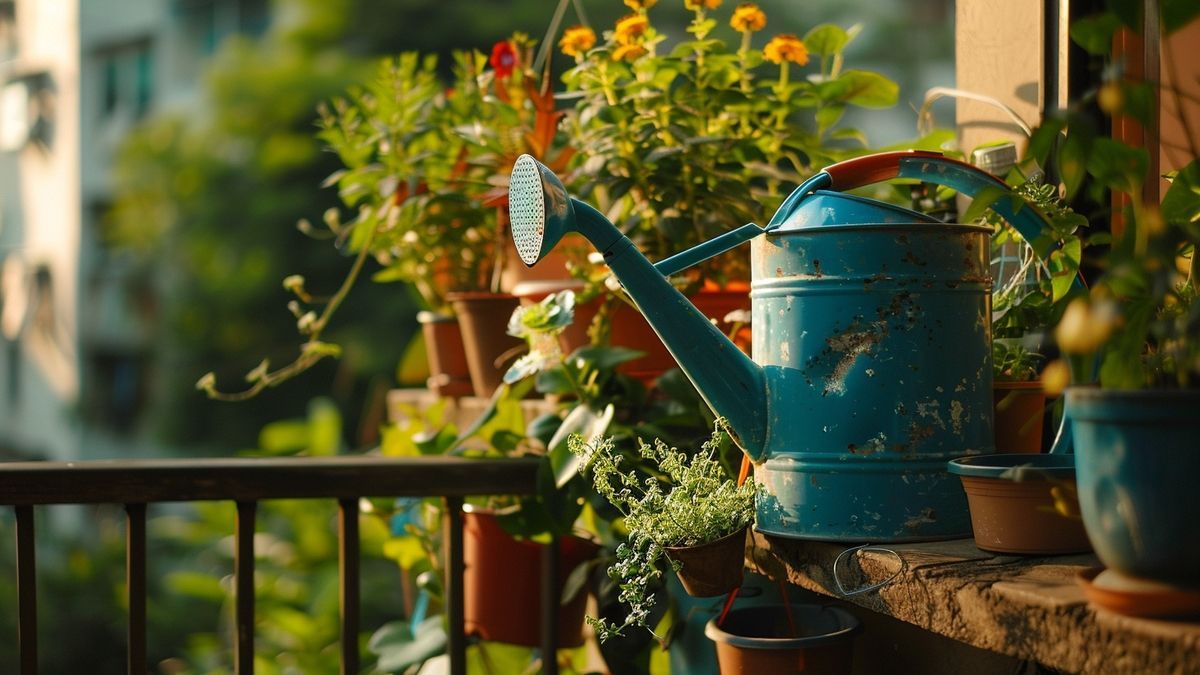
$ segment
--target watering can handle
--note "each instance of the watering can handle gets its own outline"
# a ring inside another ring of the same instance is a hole
[[[993,188],[1009,191],[1008,185],[993,175],[972,165],[930,151],[911,150],[873,154],[841,162],[825,168],[822,173],[828,176],[824,183],[832,190],[847,190],[898,177],[912,178],[948,186],[967,196],[974,197],[986,189]],[[1044,235],[1049,223],[1034,207],[1006,199],[998,199],[989,206],[1013,226],[1041,259],[1046,260],[1060,244],[1052,238]],[[1071,413],[1069,406],[1064,405],[1063,417],[1050,453],[1072,453],[1073,445],[1070,421]],[[1082,279],[1077,273],[1072,284],[1074,291],[1087,291]]]

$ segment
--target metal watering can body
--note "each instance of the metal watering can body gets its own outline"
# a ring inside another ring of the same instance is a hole
[[[712,410],[728,419],[738,442],[756,464],[755,478],[763,487],[756,520],[758,530],[786,537],[828,540],[890,542],[961,537],[971,533],[967,505],[959,480],[946,472],[947,459],[993,450],[990,333],[989,227],[944,224],[913,211],[837,192],[899,176],[922,178],[973,195],[986,188],[1006,189],[1001,181],[968,165],[931,153],[912,151],[868,156],[829,167],[796,189],[765,229],[751,223],[652,266],[600,212],[570,197],[552,172],[526,155],[516,162],[510,182],[510,218],[518,253],[527,266],[535,263],[568,231],[579,231],[593,243]],[[752,238],[753,362],[666,281],[665,276]],[[1032,209],[1002,198],[993,204],[1043,256],[1051,245],[1041,237],[1044,220]]]
[[[755,479],[764,487],[755,526],[769,534],[830,540],[889,542],[967,536],[972,531],[961,482],[945,470],[948,459],[993,451],[990,329],[989,227],[940,223],[919,213],[848,195],[819,191],[806,198],[782,225],[752,243],[753,355],[765,374],[768,437],[755,469]]]

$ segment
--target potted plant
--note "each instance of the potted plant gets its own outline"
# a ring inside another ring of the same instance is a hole
[[[652,629],[648,622],[655,601],[651,587],[661,578],[663,564],[668,564],[678,575],[687,593],[698,596],[722,595],[740,586],[743,572],[747,528],[753,518],[756,489],[753,483],[738,485],[726,475],[717,453],[726,436],[719,419],[711,436],[694,456],[680,451],[657,439],[653,445],[639,441],[638,455],[640,467],[618,452],[611,438],[602,438],[591,444],[576,435],[569,440],[569,448],[591,472],[595,490],[620,512],[627,539],[616,551],[617,560],[607,571],[620,588],[620,600],[630,608],[620,624],[591,616],[588,620],[603,641],[622,634],[630,625]]]
[[[652,2],[627,2],[634,11],[621,19],[591,49],[581,49],[568,30],[560,46],[577,62],[564,76],[568,93],[578,98],[566,121],[573,144],[581,150],[572,161],[571,190],[597,204],[652,258],[670,255],[750,221],[764,222],[796,184],[822,166],[867,150],[863,134],[839,124],[847,107],[887,107],[897,100],[897,85],[878,73],[843,68],[843,50],[859,31],[826,24],[813,28],[803,37],[780,34],[756,48],[755,37],[767,27],[767,15],[753,3],[743,3],[723,17],[738,35],[731,45],[715,33],[717,2],[688,2],[693,14],[686,39],[671,45],[650,19]],[[678,281],[706,315],[720,322],[733,310],[748,309],[748,257],[744,250],[731,252],[678,275]],[[621,303],[609,311],[613,342],[646,351],[645,360],[628,364],[626,370],[649,381],[673,362],[631,304],[618,294],[608,301]],[[808,67],[803,77],[796,70]]]
[[[1090,539],[1106,570],[1091,583],[1136,599],[1154,582],[1175,590],[1200,588],[1200,541],[1195,537],[1194,515],[1200,508],[1200,494],[1189,481],[1200,469],[1200,416],[1200,265],[1195,248],[1200,239],[1200,167],[1197,138],[1193,129],[1175,154],[1182,167],[1164,176],[1171,183],[1160,199],[1148,200],[1143,187],[1159,176],[1147,176],[1148,150],[1140,144],[1104,136],[1079,106],[1047,120],[1030,143],[1049,155],[1054,140],[1068,198],[1079,193],[1089,178],[1094,192],[1109,191],[1114,197],[1113,230],[1108,254],[1098,261],[1103,272],[1086,297],[1071,302],[1054,333],[1067,362],[1055,364],[1046,377],[1062,385],[1068,371],[1073,385],[1066,393],[1066,411],[1073,435],[1082,516]],[[1138,25],[1120,13],[1105,12],[1073,24],[1072,37],[1091,52],[1110,60],[1103,84],[1081,102],[1097,104],[1104,113],[1156,129],[1160,109],[1158,98],[1178,100],[1179,93],[1140,80],[1123,71],[1111,51],[1114,30]],[[1198,19],[1200,7],[1189,6],[1187,11],[1161,15],[1162,35]]]

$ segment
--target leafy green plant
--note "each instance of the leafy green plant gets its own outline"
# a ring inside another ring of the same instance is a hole
[[[1111,53],[1114,32],[1123,27],[1140,29],[1140,12],[1129,14],[1120,3],[1105,11],[1072,24],[1071,38],[1091,53],[1106,60],[1103,83],[1066,110],[1047,119],[1030,140],[1030,154],[1042,161],[1052,156],[1062,175],[1062,188],[1067,199],[1085,195],[1100,203],[1108,203],[1107,194],[1113,194],[1112,235],[1093,239],[1109,246],[1106,254],[1095,261],[1103,272],[1086,297],[1071,301],[1054,333],[1070,364],[1055,364],[1053,381],[1061,386],[1068,379],[1079,384],[1097,382],[1104,388],[1135,389],[1147,387],[1194,388],[1200,384],[1200,263],[1195,253],[1200,236],[1200,141],[1186,123],[1181,126],[1186,136],[1172,156],[1184,156],[1183,167],[1162,177],[1171,183],[1159,201],[1144,198],[1146,181],[1159,181],[1159,176],[1148,176],[1149,150],[1106,135],[1088,112],[1093,105],[1110,117],[1124,116],[1148,128],[1157,128],[1160,110],[1167,109],[1164,99],[1172,98],[1178,111],[1182,93],[1157,83],[1145,81],[1124,70],[1122,61]],[[1163,3],[1159,25],[1163,35],[1200,18],[1200,7],[1183,3]]]
[[[766,13],[749,2],[734,9],[728,21],[741,38],[733,46],[713,34],[718,22],[709,9],[715,3],[687,3],[693,14],[688,38],[671,46],[650,21],[648,9],[654,2],[631,2],[634,12],[623,18],[594,45],[594,37],[567,31],[560,46],[578,65],[563,76],[569,91],[579,99],[567,122],[575,145],[585,151],[576,159],[575,189],[596,199],[650,256],[663,256],[769,214],[792,186],[824,165],[865,151],[866,139],[859,131],[838,126],[847,107],[887,107],[896,103],[898,86],[878,73],[844,68],[843,51],[859,31],[826,24],[811,29],[802,40],[793,35],[776,35],[761,50],[753,47],[754,36],[766,27]],[[704,267],[714,281],[749,277],[740,257]],[[792,69],[808,66],[811,57],[817,68],[803,78]]]
[[[590,471],[596,491],[620,512],[629,539],[616,548],[617,561],[608,569],[620,589],[619,601],[628,605],[629,611],[620,625],[594,616],[587,619],[603,641],[622,634],[630,626],[650,627],[647,622],[655,601],[650,589],[661,577],[666,547],[701,545],[741,530],[753,519],[756,490],[752,482],[739,486],[728,477],[718,458],[718,451],[727,436],[719,419],[712,435],[697,454],[690,455],[669,446],[658,438],[652,445],[639,441],[638,454],[644,467],[626,464],[627,458],[617,451],[612,439],[603,438],[591,444],[574,435],[569,442],[571,452],[582,458]]]
[[[994,339],[992,343],[993,365],[994,374],[997,381],[1013,381],[1020,382],[1037,380],[1038,368],[1045,359],[1041,354],[1029,350],[1014,339]]]

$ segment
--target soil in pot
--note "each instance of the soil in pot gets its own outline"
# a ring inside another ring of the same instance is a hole
[[[418,313],[417,318],[421,326],[430,374],[426,384],[428,388],[440,397],[459,397],[469,395],[474,391],[471,380],[460,328],[456,317],[426,311]]]
[[[541,561],[542,544],[514,539],[501,527],[492,512],[464,509],[464,612],[466,633],[488,640],[531,647],[540,645]],[[584,643],[583,625],[588,593],[582,588],[573,598],[558,608],[558,626],[560,647],[578,647]],[[570,572],[597,555],[600,547],[590,541],[574,536],[559,538],[559,596]]]
[[[1041,453],[1046,402],[1046,396],[1040,382],[1020,382],[996,381],[993,385],[994,426],[996,451],[1000,453]]]
[[[704,632],[716,645],[721,675],[803,673],[807,675],[847,675],[851,672],[853,639],[861,629],[861,623],[845,609],[809,604],[794,604],[789,606],[767,606],[740,608],[729,612],[722,624],[717,627],[717,618],[709,620]]]
[[[519,356],[524,342],[506,333],[509,319],[520,302],[512,295],[481,292],[452,293],[448,297],[458,318],[474,395],[481,397],[490,397],[502,381],[503,374],[510,362]]]
[[[1005,454],[968,457],[952,461],[948,469],[959,476],[967,495],[975,542],[980,549],[994,552],[1029,555],[1056,555],[1091,551],[1079,512],[1072,455]],[[1056,497],[1066,503],[1069,516],[1056,509]]]
[[[706,544],[689,547],[664,547],[668,558],[683,565],[676,573],[686,592],[693,597],[708,597],[724,595],[739,587],[743,581],[747,527],[736,532]]]

